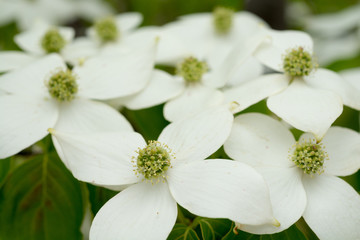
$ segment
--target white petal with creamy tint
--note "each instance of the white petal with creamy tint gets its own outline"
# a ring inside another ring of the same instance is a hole
[[[243,40],[236,45],[229,53],[219,65],[214,69],[212,71],[207,78],[204,79],[204,84],[214,87],[218,88],[224,86],[233,76],[246,61],[251,57],[254,52],[260,45],[260,44],[266,40],[266,35],[264,34],[265,30],[260,31],[259,33],[246,40]]]
[[[89,98],[92,98],[104,100],[133,94],[138,92],[143,89],[151,77],[155,59],[156,45],[155,41],[148,46],[132,51],[128,54],[109,56],[102,56],[96,57],[86,60],[82,66],[76,66],[72,71],[79,76],[79,95]]]
[[[60,104],[60,111],[59,118],[55,126],[55,129],[63,131],[67,131],[75,133],[87,133],[99,131],[132,131],[132,128],[129,122],[117,111],[104,103],[91,100],[87,99],[77,98],[68,103],[64,102]]]
[[[93,56],[95,56],[98,52],[98,44],[90,39],[85,37],[79,37],[81,38],[76,38],[75,40],[68,44],[62,49],[61,53],[65,60],[74,66],[83,64],[86,60]]]
[[[257,226],[243,225],[239,229],[256,234],[270,234],[280,232],[288,228],[300,219],[305,209],[307,200],[305,191],[302,182],[302,173],[298,168],[294,167],[292,168],[267,168],[259,169],[259,171],[265,179],[270,191],[270,196],[273,208],[274,216],[279,222],[281,226],[277,227],[270,224]]]
[[[166,72],[155,69],[152,74],[152,76],[147,86],[143,90],[136,94],[132,96],[126,97],[121,100],[127,108],[135,110],[151,107],[165,102],[168,100],[177,96],[184,90],[184,83],[177,78],[175,78]]]
[[[264,99],[281,91],[287,87],[289,83],[289,79],[283,74],[267,74],[269,75],[264,75],[235,87],[226,89],[224,90],[225,102],[237,102],[233,109],[234,114],[235,113],[239,112],[256,103]]]
[[[140,25],[143,19],[143,17],[141,13],[135,12],[125,12],[127,13],[122,13],[116,16],[115,19],[116,23],[120,30],[120,38],[122,32],[128,32],[132,30],[133,30]]]
[[[313,52],[313,42],[311,38],[307,33],[299,31],[290,30],[284,31],[272,30],[268,29],[267,34],[271,40],[263,44],[259,47],[255,53],[255,57],[264,64],[269,67],[275,70],[279,71],[283,71],[283,58],[286,54],[288,50],[299,47],[303,47],[306,51]]]
[[[228,218],[237,222],[249,224],[257,224],[272,223],[274,220],[267,186],[262,176],[249,166],[239,162],[221,159],[196,161],[178,165],[168,170],[168,182],[170,190],[176,201],[183,207],[196,215],[213,218]]]
[[[46,80],[50,77],[52,73],[56,73],[57,71],[66,69],[65,63],[59,55],[55,54],[51,54],[38,60],[33,63],[21,68],[0,76],[0,89],[10,93],[18,93],[24,95],[36,95],[45,97],[49,97],[48,90],[45,84]]]
[[[258,60],[251,56],[251,57],[247,59],[244,63],[240,65],[230,74],[228,82],[227,81],[226,86],[237,86],[245,82],[250,81],[262,75],[264,71],[264,67],[263,66]]]
[[[329,160],[325,161],[324,165],[324,169],[325,173],[338,176],[345,176],[350,175],[358,171],[360,167],[360,134],[350,129],[339,127],[331,127],[323,138],[322,142],[325,146],[325,150],[329,156]]]
[[[198,84],[199,85],[187,86],[181,95],[167,102],[164,107],[164,116],[168,121],[172,122],[181,119],[181,118],[188,117],[201,111],[210,108],[214,106],[218,106],[223,103],[224,97],[222,92],[216,89]]]
[[[55,102],[50,99],[43,99],[43,97],[33,96],[9,95],[0,95],[0,110],[1,114],[0,123],[0,159],[11,156],[40,140],[48,134],[47,129],[54,126],[58,116],[58,108]]]
[[[270,110],[292,126],[300,130],[313,133],[317,139],[321,139],[332,124],[342,112],[342,102],[340,97],[334,93],[327,90],[315,89],[307,85],[300,80],[294,80],[294,82],[285,90],[275,95],[268,98],[267,105]]]
[[[120,240],[125,239],[134,240],[138,239],[157,240],[165,240],[168,236],[175,223],[177,215],[177,208],[176,203],[169,192],[168,187],[166,183],[159,183],[154,185],[143,183],[139,183],[128,188],[118,194],[107,202],[98,212],[93,221],[90,231],[90,239],[95,240]]]
[[[233,116],[227,107],[223,106],[218,107],[214,107],[192,116],[191,118],[187,118],[174,122],[166,127],[159,136],[158,141],[167,144],[174,153],[177,161],[200,160],[204,159],[216,151],[225,141],[229,135],[233,120]]]
[[[224,145],[225,152],[233,159],[244,162],[254,167],[279,167],[284,168],[293,166],[293,164],[288,157],[289,153],[288,152],[291,147],[295,142],[295,140],[291,132],[282,124],[278,121],[266,115],[257,113],[246,113],[248,114],[243,114],[236,117],[229,137],[226,141]]]
[[[112,186],[128,184],[139,182],[142,178],[135,175],[134,169],[132,161],[132,157],[137,155],[136,150],[147,145],[141,135],[137,133],[116,131],[109,133],[74,134],[71,132],[66,132],[55,130],[50,130],[54,144],[61,158],[64,163],[77,179],[87,182],[99,185],[107,185]]]
[[[354,87],[346,81],[342,79],[340,75],[330,70],[326,69],[317,69],[313,74],[309,76],[304,78],[307,84],[315,88],[323,89],[331,91],[337,94],[342,98],[343,104],[353,108],[360,111],[360,90]]]
[[[37,55],[41,55],[46,54],[45,50],[42,48],[41,43],[42,39],[48,30],[53,29],[58,29],[58,30],[60,34],[67,43],[71,41],[74,37],[75,33],[74,29],[73,29],[69,27],[57,27],[49,25],[49,24],[42,21],[37,21],[31,29],[27,31],[21,33],[15,36],[14,40],[21,48],[27,52]]]
[[[5,72],[11,70],[17,69],[31,63],[32,62],[37,58],[26,53],[19,51],[1,51],[0,54],[0,72]]]
[[[360,239],[360,195],[347,183],[343,180],[334,176],[321,175],[312,178],[310,177],[303,178],[303,181],[307,196],[307,206],[303,216],[306,222],[320,239],[336,240],[340,239],[355,240]]]
[[[358,89],[360,92],[360,68],[354,68],[350,69],[344,70],[340,72],[339,73],[343,78],[344,79],[354,87]]]

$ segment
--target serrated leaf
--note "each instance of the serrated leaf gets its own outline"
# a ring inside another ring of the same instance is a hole
[[[252,234],[238,230],[238,234],[236,235],[233,231],[234,224],[232,227],[230,231],[221,239],[224,240],[296,240],[307,240],[307,239],[301,231],[294,225],[292,226],[288,229],[279,233],[273,234],[262,235],[258,235]]]
[[[81,191],[79,183],[64,166],[55,153],[48,155],[42,155],[27,161],[9,174],[0,190],[0,239],[23,240],[44,240],[83,239],[80,230],[83,215],[83,211]]]
[[[167,239],[168,240],[200,240],[200,239],[194,230],[186,225],[185,224],[177,223],[172,230]]]

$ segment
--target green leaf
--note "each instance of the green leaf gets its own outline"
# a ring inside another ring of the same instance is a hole
[[[238,230],[237,229],[238,234],[235,234],[233,230],[234,225],[232,225],[232,227],[230,231],[221,239],[224,240],[274,240],[307,240],[307,239],[301,231],[294,225],[292,226],[288,229],[279,233],[269,235],[257,235],[248,233]]]
[[[96,214],[105,203],[118,193],[119,192],[114,191],[101,187],[96,186],[89,184],[87,184],[87,185],[89,192],[89,198],[91,206],[91,210],[95,217]]]
[[[56,154],[41,155],[25,162],[9,174],[0,190],[0,239],[26,240],[45,240],[82,239],[80,228],[83,216],[82,196],[79,182],[73,178],[71,174],[65,167]]]
[[[163,105],[157,106],[145,109],[134,111],[124,108],[122,111],[123,115],[128,119],[134,128],[137,132],[141,133],[145,140],[156,140],[162,131],[169,122],[164,119],[163,114]]]
[[[11,167],[11,158],[8,158],[0,160],[0,187],[1,187]]]
[[[208,239],[221,239],[231,228],[232,223],[230,220],[224,219],[201,218],[199,221],[203,239],[207,240]]]
[[[200,240],[200,239],[194,230],[186,225],[185,224],[177,223],[169,235],[167,239],[168,240]]]

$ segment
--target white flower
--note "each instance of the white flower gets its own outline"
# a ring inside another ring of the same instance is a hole
[[[56,25],[65,23],[70,21],[77,17],[83,17],[89,20],[93,20],[94,18],[108,15],[112,13],[112,9],[102,1],[96,0],[38,0],[34,1],[22,0],[2,0],[0,3],[0,25],[6,24],[12,21],[15,21],[21,30],[28,29],[38,19],[43,19],[52,24]]]
[[[355,173],[360,167],[360,134],[350,129],[338,127],[331,127],[319,144],[310,133],[303,134],[297,143],[291,132],[281,123],[265,115],[254,113],[239,115],[235,120],[230,136],[224,145],[226,153],[233,159],[249,164],[263,174],[270,188],[270,194],[275,216],[281,224],[280,228],[264,225],[260,227],[243,225],[241,229],[259,234],[267,234],[281,231],[292,226],[302,215],[307,223],[320,239],[359,239],[360,235],[360,196],[350,185],[336,176],[345,176]]]
[[[288,79],[290,85],[283,91],[268,98],[267,104],[270,110],[287,122],[293,126],[305,132],[310,132],[314,133],[317,139],[321,139],[331,125],[341,113],[343,104],[359,110],[360,108],[360,96],[355,89],[354,89],[336,73],[326,69],[318,68],[313,55],[313,45],[311,37],[305,33],[297,31],[284,31],[266,30],[272,41],[262,44],[255,53],[255,56],[263,63],[269,67],[285,74],[272,74],[263,76],[254,80],[260,88],[264,78],[276,78]]]
[[[131,126],[124,117],[115,110],[103,103],[91,100],[91,99],[102,100],[129,95],[141,90],[150,78],[153,67],[155,55],[155,47],[153,46],[144,51],[135,52],[122,58],[92,59],[85,62],[83,66],[68,70],[62,58],[56,54],[49,55],[27,66],[0,76],[0,89],[5,92],[0,95],[0,112],[2,116],[0,120],[0,158],[5,158],[18,152],[46,136],[48,128],[55,127],[59,129],[77,132],[120,130],[131,130]]]
[[[233,116],[227,108],[220,107],[209,110],[185,120],[175,122],[167,126],[160,135],[157,141],[151,141],[147,144],[140,134],[119,132],[90,134],[75,134],[50,129],[56,149],[63,154],[59,155],[78,179],[98,185],[115,188],[130,184],[127,188],[118,194],[104,205],[97,214],[93,222],[90,232],[90,239],[140,239],[144,238],[157,240],[166,239],[176,221],[177,211],[176,202],[194,214],[214,218],[225,218],[253,225],[268,223],[278,223],[273,219],[266,186],[259,174],[247,165],[234,161],[220,159],[204,160],[221,146],[229,134],[233,120]]]
[[[339,73],[343,78],[344,79],[349,83],[355,88],[358,90],[358,91],[360,95],[360,68],[354,68],[350,69],[347,69],[340,72]]]

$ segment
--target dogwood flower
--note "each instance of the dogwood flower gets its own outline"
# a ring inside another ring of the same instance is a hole
[[[266,186],[260,174],[247,165],[234,161],[219,159],[203,160],[219,148],[228,136],[233,120],[231,112],[225,107],[218,107],[195,115],[191,118],[180,120],[169,125],[163,130],[157,141],[146,142],[139,133],[130,132],[95,133],[91,134],[75,134],[54,129],[50,129],[56,149],[61,152],[60,156],[78,179],[95,184],[113,188],[117,186],[130,185],[106,203],[100,210],[95,217],[90,230],[90,239],[139,239],[144,238],[157,240],[166,239],[176,221],[177,211],[176,202],[196,215],[218,218],[226,218],[253,225],[268,223],[279,224],[273,219]]]
[[[270,110],[287,122],[293,126],[305,132],[313,132],[317,139],[321,139],[331,125],[342,112],[342,105],[344,104],[355,109],[360,109],[360,95],[345,81],[340,76],[334,72],[326,69],[318,68],[316,61],[313,55],[313,45],[311,37],[305,33],[297,31],[284,31],[266,30],[271,40],[262,44],[255,53],[256,57],[267,66],[284,74],[272,74],[261,77],[256,80],[260,88],[263,78],[287,78],[290,83],[289,86],[279,93],[269,97],[267,103]]]
[[[249,113],[236,117],[230,136],[224,145],[225,151],[231,158],[250,165],[263,174],[269,186],[271,200],[274,210],[274,215],[279,221],[281,225],[278,229],[268,225],[254,226],[240,224],[238,227],[243,230],[258,234],[266,234],[278,232],[286,229],[293,224],[302,216],[310,227],[320,239],[358,239],[360,235],[360,196],[351,186],[336,176],[345,176],[355,173],[360,167],[360,135],[356,131],[340,127],[331,127],[323,138],[321,142],[317,141],[312,134],[308,133],[302,135],[296,142],[291,132],[281,123],[266,115],[255,113]]]
[[[14,51],[6,51],[0,52],[0,71],[7,71],[16,69],[24,66],[32,62],[36,59],[47,54],[52,53],[58,53],[64,56],[64,48],[73,40],[75,33],[74,29],[70,27],[61,27],[53,26],[44,21],[40,20],[35,22],[32,28],[21,33],[15,36],[14,40],[21,49],[26,52]],[[67,60],[66,56],[63,57]]]
[[[83,66],[79,66],[69,70],[60,56],[56,54],[49,55],[23,68],[5,74],[0,77],[0,87],[6,94],[0,94],[0,110],[2,117],[0,121],[0,158],[5,158],[14,154],[29,146],[47,135],[47,129],[53,127],[64,130],[73,131],[74,133],[91,131],[128,130],[132,129],[127,120],[114,109],[103,103],[91,100],[102,100],[129,95],[141,90],[150,78],[153,67],[155,54],[155,45],[146,50],[137,52],[122,57],[102,59],[91,59],[85,62]]]

